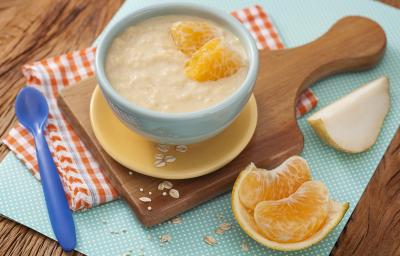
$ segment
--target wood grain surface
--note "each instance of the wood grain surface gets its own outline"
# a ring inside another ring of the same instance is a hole
[[[89,46],[121,4],[122,0],[105,1],[107,0],[75,0],[69,1],[39,0],[35,1],[3,0],[0,3],[0,68],[0,136],[4,135],[15,119],[13,111],[13,104],[15,96],[24,83],[20,69],[22,64],[63,53],[69,50],[78,49]],[[357,206],[345,230],[342,234],[333,251],[332,255],[400,255],[399,243],[400,223],[399,205],[400,199],[400,130],[398,130],[395,137]],[[0,255],[81,255],[78,253],[64,254],[54,241],[12,221],[0,217]],[[0,145],[0,160],[8,152],[4,145]],[[395,6],[400,6],[399,0],[384,0]]]
[[[90,46],[123,2],[122,0],[75,0],[71,1],[51,0],[26,1],[16,0],[1,0],[0,5],[0,127],[0,136],[3,136],[13,123],[15,119],[13,108],[15,97],[20,88],[25,84],[21,71],[21,66],[26,63]],[[57,243],[23,226],[9,220],[0,217],[0,255],[65,255]],[[4,145],[0,145],[0,160],[4,157],[8,151]]]
[[[260,51],[260,68],[254,92],[258,107],[258,119],[256,131],[249,145],[231,162],[217,171],[207,175],[190,179],[174,181],[174,187],[180,191],[180,198],[176,200],[170,198],[166,198],[159,193],[152,196],[152,211],[147,211],[147,205],[139,200],[142,195],[139,188],[151,191],[156,190],[161,180],[136,173],[129,175],[129,170],[117,162],[105,152],[92,131],[89,114],[90,97],[97,83],[95,78],[88,79],[75,86],[67,87],[62,93],[58,100],[58,104],[75,129],[101,165],[106,174],[119,192],[131,207],[140,221],[147,226],[156,225],[217,196],[222,193],[230,190],[239,173],[251,162],[261,167],[271,168],[293,155],[299,155],[303,148],[303,136],[298,127],[295,112],[296,99],[300,92],[318,80],[329,75],[345,71],[365,69],[370,68],[377,64],[384,52],[386,45],[386,35],[378,24],[368,19],[359,17],[346,17],[335,23],[329,31],[315,41],[300,47],[275,51],[265,50]]]

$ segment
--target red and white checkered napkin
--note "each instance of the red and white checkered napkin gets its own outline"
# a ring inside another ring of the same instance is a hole
[[[104,174],[90,152],[76,134],[71,126],[62,115],[57,105],[56,98],[61,90],[85,78],[93,76],[94,69],[93,64],[95,47],[82,50],[51,58],[23,66],[23,72],[27,81],[27,85],[35,87],[41,91],[47,99],[50,111],[48,122],[46,138],[48,142],[64,186],[71,209],[76,210],[88,208],[116,199],[118,196],[117,192]],[[256,40],[259,48],[279,49],[283,48],[283,44],[269,18],[259,5],[232,12],[232,15],[238,19],[249,29]],[[35,177],[39,179],[38,165],[35,157],[34,142],[32,137],[18,122],[2,141],[23,161]],[[297,115],[301,116],[316,106],[317,100],[311,90],[306,90],[301,96],[297,106]]]

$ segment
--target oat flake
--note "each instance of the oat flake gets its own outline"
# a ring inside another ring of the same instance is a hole
[[[224,231],[230,230],[232,225],[233,224],[227,223],[223,223],[219,225],[219,229],[222,229]]]
[[[167,189],[171,189],[173,186],[173,184],[169,181],[163,181],[164,187]]]
[[[157,160],[154,162],[154,166],[158,168],[166,166],[166,162],[163,160]]]
[[[174,186],[173,185],[170,181],[165,181],[161,182],[158,186],[158,190],[170,189]]]
[[[180,224],[182,222],[182,218],[179,216],[174,217],[176,218],[171,219],[171,223],[174,224]]]
[[[225,231],[219,228],[218,227],[215,231],[215,233],[220,235],[224,234]]]
[[[171,163],[173,162],[176,161],[176,157],[175,157],[171,155],[166,155],[168,156],[165,156],[164,160],[166,161],[164,162]]]
[[[160,241],[161,243],[165,243],[171,240],[172,239],[170,235],[169,234],[165,234],[161,236],[160,237]]]
[[[217,243],[217,240],[214,238],[210,236],[205,236],[203,239],[203,241],[209,245],[213,246],[214,245]]]
[[[185,145],[177,145],[175,148],[176,151],[183,153],[187,151],[188,147]]]
[[[178,199],[180,197],[179,192],[179,191],[175,189],[171,189],[169,192],[169,195],[174,198]]]
[[[160,144],[157,146],[157,150],[158,150],[163,153],[164,153],[168,152],[169,148],[169,146],[164,144]]]
[[[249,251],[249,247],[247,243],[245,242],[244,241],[241,245],[241,247],[242,251],[246,251],[245,252]]]
[[[139,200],[143,202],[151,202],[152,201],[151,198],[147,197],[140,197]]]
[[[159,153],[155,154],[154,158],[158,160],[162,160],[164,157],[164,155]]]

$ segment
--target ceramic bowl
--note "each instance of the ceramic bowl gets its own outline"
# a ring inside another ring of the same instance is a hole
[[[103,35],[98,45],[95,58],[95,74],[103,95],[113,111],[120,120],[132,130],[158,143],[173,144],[189,144],[199,142],[214,136],[223,130],[238,116],[250,97],[256,80],[259,64],[258,50],[254,40],[246,28],[233,17],[221,11],[202,6],[185,3],[169,3],[149,6],[132,12],[124,18],[110,26]],[[189,15],[211,20],[228,29],[238,37],[247,52],[249,64],[248,73],[242,85],[230,96],[216,105],[198,111],[181,113],[166,113],[150,110],[134,104],[130,102],[117,93],[108,80],[105,71],[105,61],[108,49],[116,36],[128,27],[143,20],[161,15]]]

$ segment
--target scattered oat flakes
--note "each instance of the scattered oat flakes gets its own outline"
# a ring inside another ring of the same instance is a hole
[[[174,198],[178,199],[180,197],[179,192],[178,190],[174,189],[170,189],[169,191],[169,195]]]
[[[171,237],[169,234],[165,234],[161,236],[160,237],[160,242],[163,243],[169,242],[172,238]]]
[[[187,151],[188,147],[185,145],[177,145],[175,148],[176,151],[183,153]]]
[[[167,195],[167,192],[163,192],[162,195],[165,196]]]
[[[128,174],[130,175],[133,175],[133,172],[131,171],[130,170]]]
[[[168,152],[169,148],[169,146],[164,144],[160,144],[157,146],[157,150],[158,150],[163,153],[164,153]]]
[[[165,156],[164,160],[166,161],[164,162],[171,163],[173,162],[176,161],[176,157],[175,157],[171,155],[166,155],[168,156]]]
[[[242,242],[241,247],[242,251],[246,252],[249,251],[249,246],[246,242]]]
[[[213,246],[214,245],[217,243],[217,240],[214,238],[210,236],[205,236],[203,239],[203,241],[209,245]]]
[[[152,195],[152,192],[150,191],[147,193],[150,195]]]
[[[131,256],[132,255],[130,251],[126,252],[125,252],[120,256]]]
[[[153,209],[151,208],[153,207],[149,206],[146,208],[150,211]]]
[[[139,200],[143,202],[151,202],[152,201],[151,198],[147,197],[140,197]]]
[[[148,240],[151,240],[152,238],[153,237],[149,234],[147,237]]]
[[[174,217],[176,218],[171,219],[171,223],[174,224],[180,224],[182,222],[182,218],[179,216]]]
[[[145,190],[143,188],[139,188],[139,191],[142,192]]]
[[[162,160],[157,160],[154,162],[154,166],[158,168],[166,166],[166,162],[165,161],[161,159]]]

